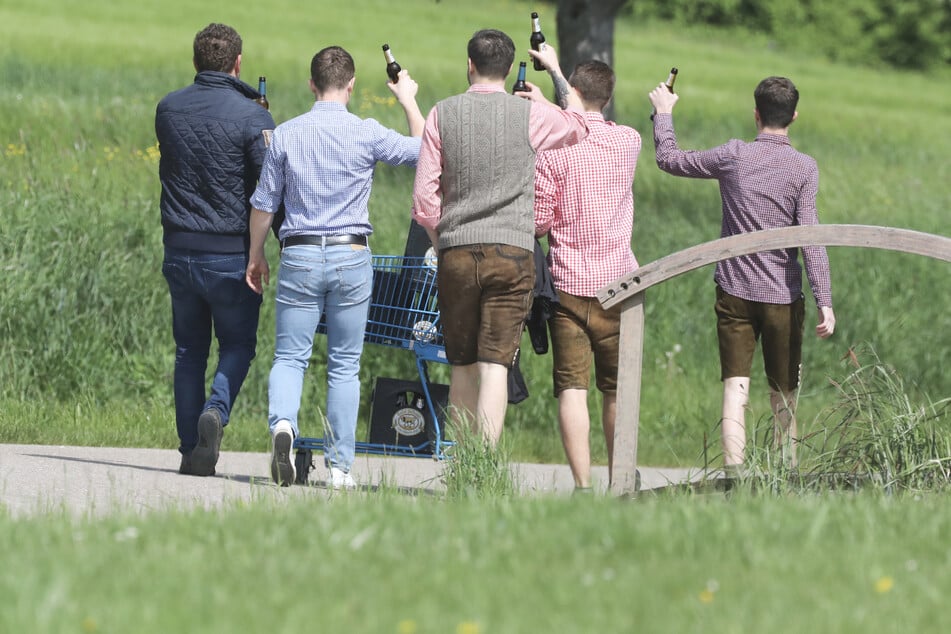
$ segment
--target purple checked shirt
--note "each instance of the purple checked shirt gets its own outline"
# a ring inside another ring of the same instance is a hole
[[[657,114],[653,117],[657,165],[664,171],[679,176],[719,180],[722,205],[721,237],[768,229],[819,224],[816,206],[818,187],[818,169],[814,159],[793,149],[785,135],[760,133],[752,143],[734,139],[718,147],[703,151],[684,151],[678,147],[671,114]],[[798,258],[798,247],[741,256],[718,262],[713,279],[728,293],[747,300],[775,304],[790,304],[802,295],[802,274]],[[817,307],[832,306],[829,261],[825,247],[802,247],[802,254],[806,272]]]

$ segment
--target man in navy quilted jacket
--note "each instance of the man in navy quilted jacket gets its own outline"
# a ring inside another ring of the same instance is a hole
[[[242,39],[232,27],[212,23],[198,33],[194,41],[194,66],[197,72],[193,84],[167,95],[157,106],[155,126],[160,150],[161,212],[164,235],[163,270],[171,295],[173,336],[176,344],[174,392],[181,457],[180,474],[203,476],[214,475],[224,426],[228,423],[234,403],[254,357],[261,296],[250,290],[243,279],[248,260],[250,197],[255,188],[266,152],[265,137],[276,126],[269,112],[254,101],[260,94],[240,79]],[[218,362],[208,394],[204,381],[213,331],[218,343]]]

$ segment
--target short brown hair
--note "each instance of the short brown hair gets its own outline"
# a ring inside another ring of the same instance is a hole
[[[568,81],[570,85],[577,90],[583,102],[596,106],[600,110],[604,108],[613,96],[616,79],[615,74],[609,65],[597,60],[592,60],[577,64]]]
[[[508,74],[514,61],[515,53],[515,44],[508,35],[501,31],[493,29],[484,29],[474,33],[467,46],[467,54],[477,72],[482,76],[489,79],[504,79]]]
[[[344,89],[355,74],[355,65],[352,56],[345,50],[338,46],[329,46],[316,53],[312,59],[311,66],[311,78],[317,90],[322,93],[330,89]]]
[[[762,80],[754,91],[754,100],[761,122],[765,127],[774,128],[786,128],[792,123],[798,102],[799,94],[794,84],[788,78],[772,76]]]
[[[238,57],[242,51],[242,38],[232,27],[218,23],[211,23],[196,35],[193,45],[193,60],[197,71],[216,71],[229,73],[233,70]]]

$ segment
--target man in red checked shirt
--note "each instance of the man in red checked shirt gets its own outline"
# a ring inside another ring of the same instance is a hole
[[[632,185],[642,140],[637,130],[605,120],[602,111],[612,98],[616,79],[611,67],[597,60],[578,64],[568,81],[582,101],[589,130],[587,138],[576,145],[539,154],[536,164],[535,189],[535,227],[537,236],[548,234],[548,259],[559,300],[548,323],[552,341],[554,394],[558,400],[559,422],[562,440],[578,493],[591,490],[590,425],[587,398],[593,357],[597,389],[602,393],[602,425],[610,464],[613,454],[620,327],[620,306],[605,311],[596,297],[597,290],[638,267],[631,246],[634,210]],[[541,92],[531,89],[532,99],[540,99]]]
[[[751,366],[756,343],[760,338],[774,419],[774,446],[783,448],[786,464],[795,466],[797,436],[795,414],[796,397],[801,371],[801,350],[804,327],[804,304],[798,248],[790,248],[736,257],[717,263],[714,279],[717,284],[716,313],[724,395],[721,422],[725,469],[730,476],[742,472],[745,447],[745,409],[748,399]],[[721,146],[705,151],[685,151],[678,148],[671,113],[679,97],[661,84],[648,95],[655,109],[654,132],[657,165],[664,171],[679,176],[718,179],[722,202],[722,237],[758,230],[817,224],[818,169],[814,159],[793,149],[788,138],[788,128],[797,117],[798,91],[791,81],[782,77],[769,77],[760,82],[754,92],[754,117],[759,135],[750,143],[734,139]],[[824,247],[802,247],[803,264],[819,311],[816,335],[823,339],[832,335],[835,327],[828,257]]]

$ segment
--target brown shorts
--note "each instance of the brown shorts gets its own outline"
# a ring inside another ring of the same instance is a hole
[[[608,310],[602,309],[599,299],[574,296],[558,291],[560,305],[555,306],[554,313],[549,320],[553,357],[553,383],[555,397],[567,389],[588,389],[593,355],[597,388],[603,393],[616,393],[617,384],[620,326],[620,305]]]
[[[524,249],[500,244],[476,244],[441,250],[438,257],[437,279],[439,291],[438,301],[448,363],[455,365],[468,365],[478,361],[494,363],[511,367],[519,347],[523,328],[531,306],[535,276],[533,253]]]
[[[732,296],[717,285],[715,306],[721,366],[721,379],[750,376],[756,343],[762,336],[762,351],[767,379],[772,389],[790,392],[798,388],[801,368],[801,352],[804,329],[804,300],[802,296],[791,304],[773,304],[750,301]]]

